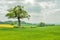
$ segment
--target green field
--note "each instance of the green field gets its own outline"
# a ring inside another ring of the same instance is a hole
[[[42,27],[30,28],[10,28],[8,29],[4,28],[0,28],[0,40],[60,40],[60,26],[53,26],[49,27]]]

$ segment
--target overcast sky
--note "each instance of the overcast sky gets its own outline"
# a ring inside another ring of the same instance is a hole
[[[13,19],[9,19],[5,17],[6,12],[7,14],[7,9],[8,9],[17,5],[23,5],[24,6],[24,10],[25,8],[31,16],[29,20],[28,19],[24,19],[22,20],[30,23],[37,23],[41,22],[50,23],[60,24],[60,0],[0,0],[0,21],[4,21],[11,20]],[[13,20],[15,20],[14,18]]]

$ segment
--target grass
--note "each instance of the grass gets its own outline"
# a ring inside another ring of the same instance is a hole
[[[28,28],[0,28],[0,40],[60,40],[60,26],[50,26],[52,27],[49,26],[47,27],[43,27],[31,28],[26,27]]]

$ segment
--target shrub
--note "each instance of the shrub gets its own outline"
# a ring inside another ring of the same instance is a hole
[[[37,25],[40,27],[44,27],[45,25],[46,24],[42,22]]]

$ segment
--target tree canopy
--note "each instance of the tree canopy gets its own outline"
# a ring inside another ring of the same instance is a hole
[[[8,13],[5,15],[9,18],[17,18],[18,17],[22,19],[23,18],[29,18],[31,16],[29,15],[28,15],[27,11],[23,9],[25,7],[21,6],[18,5],[8,10]]]

